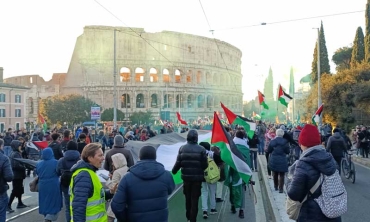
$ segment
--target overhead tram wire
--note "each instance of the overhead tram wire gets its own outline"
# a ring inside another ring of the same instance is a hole
[[[137,34],[137,36],[141,38],[150,46],[166,60],[170,63],[175,67],[176,67],[174,63],[171,61],[165,56],[157,49],[146,39],[142,37],[139,33],[130,27],[118,17],[104,6],[98,1],[97,0],[93,0],[110,14],[125,25],[127,27],[136,34]]]
[[[292,19],[279,21],[271,22],[265,22],[258,24],[249,25],[243,26],[233,27],[216,29],[217,32],[218,31],[224,31],[228,30],[237,29],[249,28],[258,26],[269,25],[285,23],[300,21],[313,19],[320,18],[330,17],[344,15],[353,14],[363,12],[365,12],[365,10],[358,10],[360,11],[355,11],[339,13],[324,15],[316,16],[301,18]],[[211,31],[215,31],[216,30],[211,30]]]
[[[222,59],[226,69],[229,75],[230,75],[230,73],[224,58],[221,52],[217,41],[215,37],[214,36],[214,30],[212,30],[210,23],[206,14],[203,6],[201,0],[199,0],[200,5],[201,7],[206,20],[210,31],[212,34],[213,38],[218,50],[220,55]]]

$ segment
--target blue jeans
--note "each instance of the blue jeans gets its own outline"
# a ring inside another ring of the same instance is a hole
[[[71,221],[70,210],[70,203],[69,188],[67,187],[61,186],[64,198],[65,208],[66,221],[69,222]]]
[[[7,192],[2,193],[4,194],[0,194],[0,221],[5,221],[6,219],[6,215],[8,203],[8,197]]]
[[[258,152],[261,156],[261,153],[263,156],[264,152],[265,141],[264,137],[262,140],[260,137],[258,147]]]
[[[252,169],[257,170],[257,151],[250,151],[250,153],[251,165]]]

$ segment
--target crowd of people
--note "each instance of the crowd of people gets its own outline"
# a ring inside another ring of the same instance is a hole
[[[28,207],[21,201],[24,191],[23,180],[33,172],[33,177],[37,180],[39,196],[39,213],[44,216],[45,221],[56,221],[64,203],[66,220],[72,221],[168,221],[167,197],[173,192],[175,186],[171,173],[165,170],[163,165],[156,161],[156,149],[151,146],[143,146],[140,150],[139,161],[135,162],[130,150],[126,149],[125,144],[130,140],[144,141],[156,135],[151,128],[140,125],[108,133],[101,131],[94,137],[86,127],[77,128],[74,132],[67,129],[54,130],[49,133],[19,131],[13,132],[10,128],[0,141],[0,203],[0,221],[5,221],[6,212],[14,212],[12,205],[14,198],[18,199],[17,209]],[[360,154],[367,158],[370,135],[365,127],[358,126],[353,134],[352,141],[338,126],[332,130],[330,125],[325,125],[318,130],[317,126],[309,125],[292,127],[276,124],[268,124],[258,121],[254,136],[250,139],[242,127],[225,126],[226,130],[252,171],[258,172],[257,155],[266,155],[268,177],[273,180],[275,190],[282,194],[285,186],[289,197],[295,201],[302,201],[321,175],[332,175],[336,170],[340,171],[340,160],[351,147],[353,142],[360,150]],[[201,197],[202,214],[205,219],[210,215],[217,214],[216,203],[223,202],[222,193],[224,186],[228,187],[232,213],[238,213],[239,218],[244,218],[245,203],[244,192],[247,185],[241,179],[237,171],[223,162],[220,149],[206,142],[199,143],[197,130],[184,128],[183,132],[187,131],[187,144],[180,148],[177,160],[172,170],[172,174],[176,174],[180,169],[184,187],[186,218],[191,222],[195,222],[198,214],[198,202]],[[332,219],[326,217],[311,199],[304,202],[297,221],[340,221],[340,217]],[[220,172],[218,181],[210,183],[205,180],[205,172],[210,160],[214,161]],[[26,146],[27,141],[39,141],[45,140],[49,142],[49,147],[39,152]],[[105,189],[96,174],[97,170],[103,168],[110,173]],[[15,159],[28,158],[34,160],[39,160],[35,168],[28,167]],[[288,156],[293,154],[297,164],[292,173],[289,167],[291,165]],[[12,190],[8,199],[8,182],[12,182]],[[318,188],[311,196],[316,197],[322,195]],[[171,127],[164,128],[162,133],[171,133]],[[285,181],[287,171],[290,179]],[[109,206],[106,211],[106,200]]]

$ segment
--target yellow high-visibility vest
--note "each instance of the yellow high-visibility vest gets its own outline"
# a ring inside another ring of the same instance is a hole
[[[88,199],[86,209],[86,221],[93,222],[105,222],[108,220],[105,203],[105,192],[99,178],[94,171],[86,168],[82,168],[75,171],[72,175],[72,177],[69,189],[70,197],[70,206],[71,222],[73,222],[73,214],[72,203],[74,198],[73,187],[74,178],[82,171],[86,171],[89,173],[92,180],[93,186],[93,191],[94,189],[93,195],[89,198]]]

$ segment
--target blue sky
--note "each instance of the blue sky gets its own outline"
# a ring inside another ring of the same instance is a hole
[[[4,67],[4,77],[32,74],[39,74],[47,80],[51,78],[52,73],[67,72],[76,39],[83,31],[83,27],[87,25],[127,26],[144,28],[148,32],[153,32],[165,30],[175,31],[216,38],[231,43],[243,51],[242,64],[244,100],[249,100],[257,96],[257,89],[262,90],[264,80],[271,65],[276,79],[275,85],[280,83],[287,87],[290,67],[294,67],[297,83],[302,76],[310,73],[317,33],[313,28],[321,26],[319,21],[323,21],[329,57],[331,58],[335,50],[341,47],[351,45],[353,41],[357,27],[362,26],[365,32],[365,12],[290,22],[271,24],[275,22],[342,13],[365,10],[366,0],[314,0],[308,1],[286,0],[261,0],[257,1],[237,0],[201,0],[211,27],[214,31],[214,36],[209,32],[209,28],[198,0],[137,0],[133,1],[123,0],[102,0],[98,1],[119,18],[119,20],[107,12],[95,0],[65,0],[61,1],[39,0],[13,0],[0,2],[0,66]],[[335,72],[335,65],[331,62],[331,71]],[[256,25],[252,27],[228,29],[234,27],[251,26]],[[263,22],[267,22],[266,26],[257,26]]]

